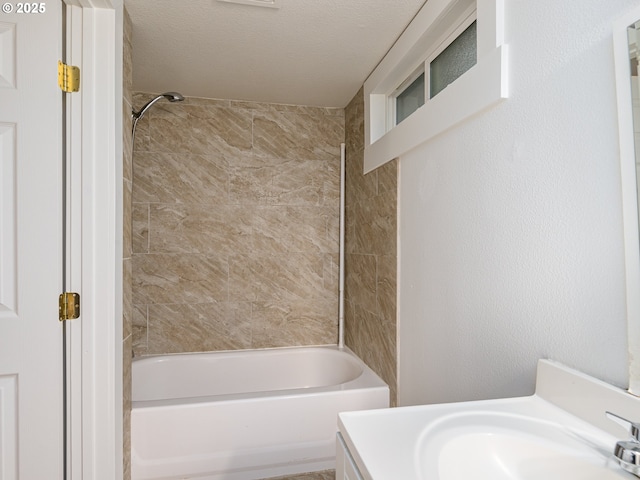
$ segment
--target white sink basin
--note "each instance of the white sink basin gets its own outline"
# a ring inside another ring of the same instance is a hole
[[[339,415],[339,431],[364,480],[639,480],[635,476],[624,471],[613,454],[616,442],[628,436],[627,429],[608,419],[604,412],[612,411],[626,418],[639,420],[640,399],[620,389],[553,362],[540,360],[535,395],[525,397],[413,406],[371,411],[344,412]]]
[[[630,477],[619,469],[611,458],[609,442],[602,442],[602,435],[596,430],[570,428],[557,423],[517,414],[471,411],[442,416],[425,428],[420,437],[415,450],[417,468],[421,480],[457,480],[471,478],[475,480],[565,480],[571,478],[586,480],[617,480]]]

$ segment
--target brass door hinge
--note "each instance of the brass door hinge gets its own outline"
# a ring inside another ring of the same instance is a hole
[[[75,92],[79,91],[80,83],[80,69],[77,67],[64,64],[61,60],[58,63],[58,83],[61,90],[68,93]]]
[[[68,292],[64,292],[59,297],[59,320],[64,321],[78,318],[80,314],[80,296],[78,293]]]

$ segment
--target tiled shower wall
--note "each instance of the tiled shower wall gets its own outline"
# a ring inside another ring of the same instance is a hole
[[[337,343],[338,294],[338,252],[340,144],[345,139],[344,110],[255,103],[237,101],[188,98],[182,103],[158,102],[138,124],[133,157],[133,237],[132,273],[134,314],[133,321],[133,348],[135,355]],[[137,109],[152,96],[138,92],[132,99]]]
[[[346,210],[345,221],[346,225],[345,254],[346,271],[345,286],[345,343],[376,372],[381,376],[390,387],[392,405],[396,405],[397,391],[396,297],[397,247],[397,182],[398,164],[396,159],[367,174],[363,175],[364,149],[364,96],[362,88],[345,109],[346,125]]]

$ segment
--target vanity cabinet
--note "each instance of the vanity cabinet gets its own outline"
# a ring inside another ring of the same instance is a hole
[[[349,450],[344,441],[341,434],[339,432],[337,435],[336,462],[336,480],[364,480],[358,469]]]

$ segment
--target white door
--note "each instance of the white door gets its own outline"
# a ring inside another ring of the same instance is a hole
[[[0,15],[0,480],[54,480],[62,478],[63,459],[62,346],[62,330],[57,311],[58,296],[62,291],[62,215],[61,92],[57,85],[57,62],[61,57],[61,1],[56,0],[35,4],[19,3],[12,0],[3,0]]]

